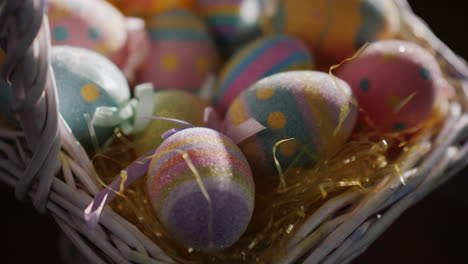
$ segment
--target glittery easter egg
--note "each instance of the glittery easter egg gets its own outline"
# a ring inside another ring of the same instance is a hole
[[[180,89],[194,91],[199,90],[208,74],[216,71],[218,60],[218,55],[214,44],[206,26],[200,18],[185,10],[174,9],[153,17],[149,23],[149,33],[151,41],[151,49],[145,70],[142,74],[142,82],[152,82],[156,89]]]
[[[278,0],[275,13],[267,23],[263,23],[265,32],[275,32],[291,34],[305,41],[311,50],[316,54],[319,64],[328,66],[353,55],[363,44],[380,39],[393,38],[399,29],[399,17],[398,12],[392,1],[384,0],[339,0],[335,1],[321,0]]]
[[[195,126],[203,126],[204,112],[205,108],[209,106],[209,103],[194,94],[183,91],[171,90],[164,91],[161,91],[154,94],[154,107],[153,116],[171,118],[185,121]],[[165,120],[152,120],[144,131],[134,136],[135,148],[139,156],[157,148],[161,144],[163,140],[161,137],[165,132],[171,129],[182,127],[182,125],[177,123]]]
[[[306,47],[302,42],[292,37],[285,35],[274,35],[274,36],[262,38],[246,46],[230,59],[226,65],[222,70],[217,86],[214,93],[214,101],[221,111],[225,112],[233,100],[244,90],[261,78],[281,72],[295,70],[312,70],[314,67],[313,59]]]
[[[260,30],[260,25],[259,21],[261,12],[264,6],[264,0],[199,0],[199,8],[200,12],[204,17],[211,28],[223,44],[229,44],[235,42],[235,41]]]
[[[122,64],[124,59],[122,55],[126,44],[127,36],[125,17],[115,8],[110,4],[102,0],[48,0],[48,15],[50,23],[52,42],[53,45],[68,45],[80,47],[93,50],[109,58],[118,65]]]
[[[197,0],[107,0],[114,5],[126,15],[129,16],[146,17],[166,11],[172,9],[180,8],[191,9],[195,9]]]
[[[56,80],[60,110],[61,115],[67,123],[76,138],[87,150],[91,150],[92,145],[88,123],[85,117],[87,113],[92,120],[97,107],[112,107],[119,108],[130,99],[130,91],[124,76],[114,64],[102,55],[89,50],[68,46],[56,46],[52,48],[51,61]],[[102,144],[112,135],[115,127],[95,127],[98,141]]]
[[[326,159],[336,152],[347,139],[352,131],[356,118],[356,107],[348,102],[352,91],[345,82],[336,77],[337,86],[331,76],[325,73],[313,71],[291,71],[273,75],[260,80],[242,93],[233,101],[226,115],[225,125],[228,130],[239,125],[250,118],[254,118],[267,128],[243,142],[240,145],[254,171],[255,175],[275,175],[276,169],[273,152],[276,143],[286,139],[295,139],[279,144],[276,156],[283,169],[304,167],[313,164],[316,160],[321,158]],[[342,121],[340,115],[345,107],[349,105],[349,114]]]
[[[404,41],[392,40],[386,40],[373,43],[367,47],[359,57],[341,66],[335,74],[349,83],[361,106],[376,126],[383,132],[397,132],[417,128],[431,115],[437,95],[443,83],[442,73],[434,57],[428,52],[416,44]]]
[[[254,205],[254,184],[249,165],[239,148],[227,137],[214,130],[199,127],[186,129],[176,133],[165,140],[156,151],[150,166],[148,178],[148,191],[152,205],[158,217],[172,236],[187,246],[199,249],[210,250],[219,250],[230,246],[237,241],[245,230],[251,218]],[[194,166],[199,176],[200,183],[181,153],[187,153],[187,158]]]

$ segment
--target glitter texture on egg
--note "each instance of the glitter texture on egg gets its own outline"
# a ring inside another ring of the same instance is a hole
[[[442,89],[444,82],[441,71],[434,57],[424,49],[416,44],[404,41],[394,40],[385,40],[370,44],[356,59],[342,65],[336,72],[337,76],[348,82],[361,106],[377,128],[384,132],[401,132],[418,128],[429,118],[433,110],[437,96]]]
[[[88,125],[94,116],[95,112],[98,107],[113,107],[117,109],[125,104],[130,99],[130,90],[125,78],[118,68],[110,61],[103,56],[92,51],[80,48],[68,46],[56,46],[52,48],[51,63],[56,79],[60,110],[62,116],[70,128],[77,140],[88,150],[92,150],[93,145]],[[94,127],[99,144],[102,144],[113,135],[115,127],[110,126],[108,127]],[[85,115],[89,115],[90,120],[87,120]]]
[[[227,137],[213,130],[206,128],[188,128],[177,133],[168,138],[156,151],[150,166],[147,185],[151,203],[159,219],[174,238],[186,246],[204,250],[218,250],[226,248],[236,242],[246,229],[252,215],[254,203],[254,184],[249,165],[239,148]],[[193,165],[196,170],[191,170],[189,164]]]
[[[314,71],[292,71],[276,74],[265,78],[257,82],[238,96],[231,105],[226,115],[225,126],[229,129],[238,125],[250,118],[254,118],[268,129],[263,131],[241,143],[240,146],[249,161],[256,176],[270,177],[270,181],[278,181],[276,167],[273,154],[274,146],[282,140],[288,140],[278,146],[277,156],[279,163],[283,169],[312,165],[314,161],[331,157],[348,138],[353,129],[357,114],[356,107],[348,102],[352,96],[350,87],[343,81],[337,78],[335,82],[331,76],[325,73]],[[350,110],[343,121],[341,114],[346,112],[347,106]]]

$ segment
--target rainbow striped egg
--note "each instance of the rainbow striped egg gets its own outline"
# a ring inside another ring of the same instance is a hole
[[[202,20],[187,10],[177,9],[173,9],[151,18],[149,22],[149,34],[151,42],[151,51],[145,69],[142,74],[142,82],[152,82],[156,89],[181,89],[191,91],[195,91],[200,89],[208,74],[216,71],[218,63],[218,56],[216,48],[207,27]]]
[[[262,38],[246,46],[231,58],[222,70],[217,86],[214,93],[214,99],[215,103],[223,113],[227,110],[232,101],[244,90],[261,78],[281,72],[295,70],[312,70],[314,67],[313,59],[306,47],[300,40],[286,35],[276,35]]]
[[[365,43],[381,39],[393,38],[399,30],[399,18],[398,11],[393,1],[383,0],[339,0],[335,1],[323,0],[278,0],[276,7],[277,12],[268,19],[269,23],[262,23],[265,32],[271,32],[291,34],[303,40],[318,58],[319,64],[327,69],[331,65],[351,56]]]
[[[237,241],[246,229],[252,215],[254,204],[254,184],[250,167],[240,149],[227,137],[212,129],[197,127],[183,130],[176,133],[165,140],[155,152],[153,160],[151,161],[147,184],[151,203],[159,219],[174,238],[187,246],[199,249],[210,250],[220,250],[228,247]],[[189,167],[188,162],[184,158],[185,153],[190,162],[194,165],[199,175],[200,182]]]
[[[230,44],[242,38],[244,38],[260,30],[260,15],[265,5],[264,0],[199,0],[199,9],[209,25],[223,44]]]
[[[227,130],[237,126],[250,118],[254,118],[267,128],[240,144],[241,148],[246,156],[256,175],[276,175],[276,168],[273,155],[273,150],[276,143],[286,139],[295,139],[279,144],[276,155],[283,169],[292,167],[297,168],[310,165],[316,160],[322,158],[326,159],[335,153],[350,135],[356,120],[356,107],[349,103],[351,92],[349,85],[336,77],[337,86],[331,76],[325,73],[314,71],[292,71],[277,74],[267,77],[259,81],[239,95],[234,101],[227,112],[225,123]],[[339,127],[341,108],[348,104],[350,111],[343,123]],[[338,127],[337,134],[333,133]]]
[[[191,93],[177,90],[165,90],[154,93],[154,105],[153,116],[171,118],[185,121],[195,126],[204,126],[204,112],[205,108],[210,106],[210,104],[201,98]],[[165,132],[171,129],[182,127],[182,125],[166,120],[151,120],[150,124],[140,133],[134,136],[135,149],[139,157],[140,156],[157,148],[163,141],[162,136]]]

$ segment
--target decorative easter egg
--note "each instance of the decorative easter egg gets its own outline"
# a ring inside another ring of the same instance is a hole
[[[267,23],[263,23],[265,32],[276,32],[294,35],[306,42],[309,47],[317,57],[319,64],[328,66],[353,55],[363,44],[380,39],[393,38],[399,29],[399,19],[398,12],[392,1],[382,0],[340,0],[336,1],[318,0],[277,0],[276,13],[269,18]]]
[[[180,8],[191,9],[195,9],[197,0],[107,0],[114,5],[126,15],[129,16],[146,17],[166,11],[172,9]]]
[[[92,120],[97,107],[113,107],[118,108],[123,106],[130,99],[130,91],[124,76],[114,64],[102,55],[89,50],[68,46],[56,46],[52,48],[51,61],[57,85],[60,113],[70,128],[77,140],[88,150],[92,150],[92,143],[88,126],[88,122],[85,116],[87,113]],[[115,127],[95,127],[96,135],[100,144],[104,143],[113,134]]]
[[[93,50],[109,58],[115,63],[120,66],[125,58],[122,54],[124,50],[127,38],[126,24],[125,17],[115,8],[110,4],[102,0],[48,0],[48,16],[50,22],[52,45],[68,45],[80,47]]]
[[[153,17],[149,23],[149,31],[151,42],[151,49],[145,70],[142,74],[142,82],[152,82],[156,89],[181,89],[191,91],[195,91],[201,88],[204,81],[208,74],[216,71],[218,63],[218,56],[217,51],[207,27],[200,19],[188,11],[178,9],[174,9]]]
[[[147,185],[151,203],[158,217],[165,227],[177,240],[190,247],[207,250],[219,250],[230,246],[237,241],[245,230],[251,218],[254,205],[254,184],[249,165],[241,151],[229,138],[214,130],[206,128],[189,128],[176,133],[165,140],[156,151],[150,166]],[[186,153],[187,157],[197,170],[198,176],[194,175],[182,153]]]
[[[221,72],[217,86],[214,92],[214,100],[216,104],[222,112],[226,111],[233,100],[244,90],[261,78],[281,72],[295,70],[312,70],[314,67],[313,59],[306,47],[302,42],[292,37],[285,35],[274,35],[274,36],[262,38],[246,46],[231,58]]]
[[[292,139],[277,146],[276,156],[283,169],[305,167],[312,164],[319,159],[326,159],[336,152],[347,139],[351,133],[356,119],[356,107],[349,103],[351,95],[351,88],[343,81],[337,78],[335,82],[331,76],[325,73],[313,71],[293,71],[276,74],[262,79],[240,94],[233,102],[226,115],[225,125],[228,130],[239,125],[249,118],[254,118],[267,128],[241,143],[240,146],[247,158],[255,174],[268,176],[277,175],[273,152],[275,144],[283,140]],[[349,107],[349,112],[344,119],[340,118],[340,113],[346,113],[345,107]]]
[[[188,122],[194,126],[203,126],[205,108],[209,106],[209,103],[194,94],[183,91],[171,90],[167,90],[154,93],[154,107],[153,116],[163,117],[176,119]],[[168,130],[176,128],[183,127],[183,125],[173,122],[165,120],[152,120],[143,132],[135,135],[134,138],[135,148],[139,156],[157,148],[161,144],[163,140],[161,136]]]
[[[222,44],[230,44],[255,32],[261,32],[259,23],[261,11],[265,5],[263,0],[199,0],[199,12],[203,15],[207,22],[214,32],[216,36],[220,39]]]
[[[383,132],[398,132],[417,128],[431,115],[435,101],[443,83],[442,73],[434,57],[420,46],[410,42],[395,40],[385,40],[371,43],[358,58],[342,65],[335,74],[349,83],[361,106],[376,126]]]

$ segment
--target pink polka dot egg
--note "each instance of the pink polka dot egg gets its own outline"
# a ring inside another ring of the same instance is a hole
[[[427,51],[416,44],[398,40],[383,40],[370,44],[356,59],[345,64],[337,70],[336,75],[349,83],[361,107],[369,117],[376,127],[383,132],[397,132],[408,131],[419,128],[430,116],[433,110],[434,104],[443,82],[441,71],[434,57]]]
[[[48,0],[48,15],[50,23],[52,42],[53,45],[69,45],[89,49],[97,52],[109,58],[115,63],[120,66],[123,62],[123,55],[127,37],[125,17],[115,8],[110,4],[101,0]]]
[[[217,50],[207,26],[199,17],[187,10],[179,9],[173,9],[155,16],[150,19],[148,25],[151,44],[150,54],[145,69],[142,74],[142,82],[148,82],[152,83],[156,89],[177,89],[195,92],[200,89],[206,77],[217,69],[218,63],[218,57]]]
[[[348,102],[352,96],[350,87],[343,81],[336,77],[336,83],[329,74],[316,71],[290,71],[272,75],[258,81],[240,94],[233,102],[226,113],[225,124],[227,131],[252,117],[267,128],[239,144],[250,163],[255,175],[275,175],[277,171],[273,154],[273,149],[277,146],[276,157],[283,169],[306,167],[321,159],[326,159],[335,153],[351,134],[354,126],[357,114],[356,107]],[[345,105],[349,105],[349,113],[343,121],[339,116]],[[275,145],[282,141],[283,143]]]

